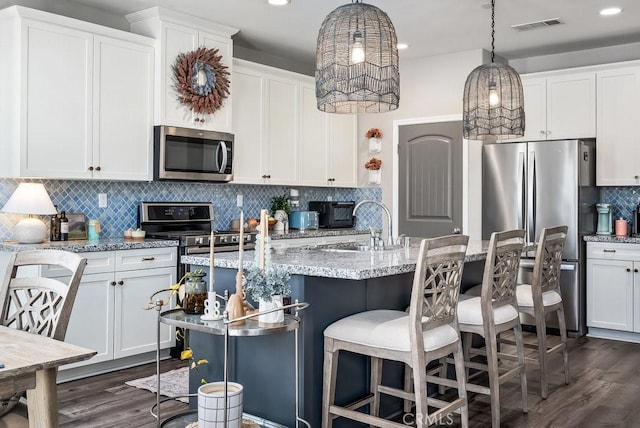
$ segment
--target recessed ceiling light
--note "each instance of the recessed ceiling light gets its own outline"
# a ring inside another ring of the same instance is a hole
[[[605,8],[599,11],[600,15],[605,16],[610,16],[615,15],[621,13],[622,9],[618,7],[612,7],[608,8]]]
[[[290,3],[290,0],[268,0],[269,5],[280,6],[286,5]]]
[[[398,43],[397,45],[397,49],[402,50],[406,49],[410,46],[406,43]]]

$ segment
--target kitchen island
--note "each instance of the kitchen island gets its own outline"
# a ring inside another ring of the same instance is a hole
[[[356,251],[340,250],[339,246],[290,248],[272,253],[271,261],[274,266],[285,267],[291,275],[292,298],[307,302],[311,305],[301,313],[300,339],[301,377],[301,416],[315,427],[320,425],[321,420],[323,348],[323,331],[332,322],[355,313],[376,309],[393,309],[404,310],[409,304],[414,271],[419,250],[420,239],[411,239],[410,248],[384,251]],[[265,337],[233,338],[230,347],[230,378],[244,385],[244,399],[245,411],[290,427],[294,427],[294,338],[290,333]],[[348,402],[365,394],[369,389],[368,358],[352,354],[342,353],[340,359],[336,400],[340,403]],[[190,342],[195,358],[207,358],[210,363],[199,368],[201,375],[209,381],[222,379],[222,338],[193,332]],[[215,253],[215,289],[219,294],[226,290],[234,293],[236,272],[238,267],[237,253]],[[476,241],[469,243],[463,277],[463,289],[480,283],[488,242]],[[398,385],[401,380],[401,366],[395,363],[385,362],[385,382]],[[201,256],[182,256],[181,262],[197,268],[209,268],[209,258]],[[380,414],[389,414],[400,409],[401,402],[384,397]],[[190,391],[194,393],[200,382],[200,376],[193,370],[190,377]],[[351,426],[352,421],[335,420],[334,427]],[[246,266],[253,262],[253,250],[245,253]]]

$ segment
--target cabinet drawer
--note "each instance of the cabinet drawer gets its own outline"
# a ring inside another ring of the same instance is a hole
[[[587,242],[587,257],[590,258],[604,259],[621,260],[640,261],[640,244],[609,243],[593,242]]]
[[[115,253],[112,251],[108,251],[104,252],[99,252],[79,253],[79,255],[87,259],[87,263],[83,275],[98,273],[113,272],[115,264]],[[41,276],[53,278],[67,276],[71,273],[67,269],[57,266],[46,265],[41,267]]]
[[[116,251],[116,270],[121,271],[167,267],[177,267],[177,247],[167,247],[165,248],[157,248],[134,250],[126,250]]]

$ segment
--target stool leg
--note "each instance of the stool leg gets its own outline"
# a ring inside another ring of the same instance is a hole
[[[527,388],[526,367],[524,351],[523,339],[521,326],[519,320],[514,327],[514,333],[516,344],[519,364],[520,366],[520,377],[522,400],[522,405],[523,413],[528,413],[528,401]]]
[[[371,357],[371,362],[370,391],[373,395],[373,401],[371,405],[370,414],[374,416],[378,416],[379,411],[380,399],[380,395],[378,391],[378,387],[381,383],[382,371],[382,360],[379,358]]]
[[[448,370],[447,357],[442,357],[439,361],[441,365],[439,373],[440,378],[446,379]],[[443,395],[446,391],[446,386],[444,385],[439,385],[439,394]]]
[[[334,404],[337,372],[338,354],[339,351],[334,351],[333,340],[331,339],[325,338],[324,349],[323,384],[322,415],[322,428],[329,428],[332,424],[332,418],[330,414],[330,406]]]
[[[541,390],[541,397],[545,400],[548,396],[548,371],[546,329],[546,324],[544,315],[544,311],[539,311],[543,314],[538,313],[536,317],[536,323],[538,347]]]
[[[413,392],[412,367],[405,363],[404,366],[404,391],[409,392]],[[403,409],[405,413],[410,413],[412,410],[412,400],[404,400],[404,409]]]
[[[422,428],[427,426],[428,417],[427,394],[427,382],[426,363],[424,364],[417,364],[413,371],[415,398],[415,413],[417,428]]]
[[[492,424],[493,428],[500,428],[500,387],[498,366],[497,349],[495,330],[492,326],[485,338],[488,370],[491,406]]]
[[[463,350],[464,361],[470,361],[470,351],[472,346],[473,334],[469,332],[464,332],[466,333],[462,333],[461,338],[462,342]],[[465,366],[465,381],[468,381],[470,372],[469,368]]]
[[[568,360],[567,333],[566,324],[563,306],[561,305],[557,312],[559,328],[561,337],[561,340],[563,344],[563,360],[565,379],[565,384],[569,385],[570,381],[570,377]]]
[[[462,428],[468,428],[468,403],[466,389],[465,366],[461,341],[458,342],[456,350],[453,355],[454,359],[455,368],[458,387],[458,394],[459,398],[464,400],[464,405],[460,408],[461,420],[461,424]]]

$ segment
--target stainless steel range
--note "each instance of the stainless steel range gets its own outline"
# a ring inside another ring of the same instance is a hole
[[[167,202],[143,202],[139,205],[138,222],[141,229],[146,231],[147,238],[175,239],[179,241],[179,255],[209,254],[211,235],[214,218],[214,212],[212,203],[197,202],[189,203]],[[235,251],[239,250],[239,231],[222,231],[214,230],[215,252]],[[251,249],[255,247],[256,232],[244,232],[245,249]],[[180,279],[184,274],[187,267],[178,261],[178,273]]]

